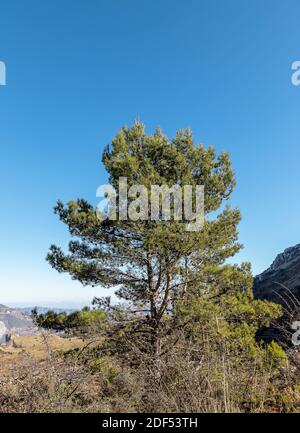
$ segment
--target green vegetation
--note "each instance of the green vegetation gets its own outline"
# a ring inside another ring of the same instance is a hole
[[[104,153],[103,161],[110,177],[110,183],[117,189],[119,176],[127,177],[128,187],[135,184],[144,185],[150,193],[150,185],[205,185],[205,225],[200,231],[190,232],[184,229],[186,221],[144,221],[100,220],[92,206],[82,199],[64,204],[58,201],[55,211],[68,228],[73,238],[66,254],[57,246],[51,247],[47,260],[58,272],[66,272],[83,284],[111,288],[115,286],[121,303],[112,305],[109,298],[94,299],[93,308],[70,314],[56,314],[52,312],[34,318],[41,328],[57,330],[84,337],[87,346],[65,353],[64,375],[55,384],[60,384],[51,410],[93,411],[188,412],[232,412],[295,411],[299,410],[298,371],[297,360],[293,354],[286,352],[275,342],[267,345],[257,341],[255,337],[258,330],[283,314],[279,305],[253,298],[251,268],[249,262],[237,266],[226,261],[241,249],[238,239],[239,210],[224,206],[234,188],[235,181],[228,153],[217,155],[214,149],[195,145],[190,130],[179,131],[173,140],[169,140],[159,129],[152,135],[147,135],[143,125],[137,121],[131,128],[122,128]],[[82,379],[76,390],[69,395],[70,374],[75,371]],[[45,410],[38,399],[35,410]],[[41,377],[44,388],[46,379]]]
[[[68,227],[71,234],[75,239],[69,243],[69,254],[65,254],[58,246],[52,246],[47,258],[51,265],[60,272],[67,272],[81,283],[104,287],[119,287],[117,293],[120,298],[130,303],[127,313],[130,324],[133,320],[138,322],[130,331],[139,333],[139,341],[146,346],[140,350],[151,351],[154,361],[169,348],[163,344],[165,336],[171,336],[178,328],[182,329],[185,325],[182,319],[182,311],[195,312],[189,321],[197,322],[201,316],[202,307],[198,308],[199,301],[211,304],[211,311],[222,315],[231,304],[235,321],[240,307],[243,323],[250,321],[252,329],[280,314],[279,308],[265,303],[254,301],[251,292],[252,279],[248,263],[238,266],[225,264],[226,260],[240,250],[237,227],[240,220],[240,211],[227,206],[221,210],[222,203],[229,198],[235,184],[234,175],[228,153],[217,155],[214,149],[195,145],[191,131],[179,131],[173,140],[169,140],[158,128],[154,135],[146,135],[143,124],[136,122],[132,128],[123,128],[103,153],[103,162],[110,176],[110,183],[118,191],[119,177],[127,177],[128,187],[138,184],[146,187],[151,201],[151,185],[193,185],[205,185],[205,227],[198,231],[186,231],[186,221],[163,221],[99,220],[94,208],[83,200],[72,201],[65,205],[59,201],[54,211]]]
[[[95,310],[91,311],[87,308],[85,308],[81,311],[76,311],[68,314],[64,312],[57,313],[51,310],[44,314],[37,314],[36,310],[32,311],[34,320],[37,325],[42,328],[47,329],[58,331],[64,331],[68,333],[73,332],[84,333],[86,332],[91,333],[91,329],[97,329],[97,333],[105,326],[106,320],[106,313],[100,310]]]

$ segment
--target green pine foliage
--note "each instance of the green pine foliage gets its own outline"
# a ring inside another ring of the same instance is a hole
[[[226,345],[226,354],[239,365],[256,361],[261,369],[268,363],[277,366],[287,361],[278,347],[274,342],[267,354],[264,348],[256,342],[255,335],[260,327],[269,325],[271,320],[281,315],[280,307],[269,302],[253,299],[251,270],[249,262],[239,265],[229,264],[227,260],[235,255],[242,247],[238,240],[238,227],[241,217],[239,209],[231,209],[227,202],[236,183],[229,155],[223,152],[218,155],[213,148],[195,144],[190,130],[178,131],[173,139],[168,139],[158,127],[153,135],[147,134],[142,123],[136,122],[131,128],[123,127],[103,153],[103,162],[109,174],[110,184],[118,191],[119,177],[127,177],[128,187],[137,184],[145,185],[150,194],[151,185],[205,185],[205,222],[202,230],[190,232],[185,229],[186,221],[99,220],[94,207],[81,198],[66,204],[58,202],[54,210],[62,222],[66,224],[72,237],[67,254],[59,246],[52,245],[46,259],[57,271],[68,273],[82,284],[117,289],[117,296],[126,303],[114,306],[99,300],[96,310],[105,314],[94,329],[107,332],[106,349],[122,356],[130,356],[130,363],[134,366],[136,353],[132,346],[159,370],[159,360],[177,346],[194,345],[196,350],[205,345],[213,351]],[[94,311],[79,315],[75,320],[93,321]]]

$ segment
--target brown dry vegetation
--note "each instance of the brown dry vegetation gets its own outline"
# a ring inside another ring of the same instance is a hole
[[[14,345],[6,345],[0,346],[0,374],[6,376],[23,364],[29,361],[34,361],[42,364],[48,358],[49,352],[56,355],[63,352],[83,346],[84,344],[83,340],[79,338],[62,338],[55,335],[43,333],[42,335],[34,336],[21,336],[13,337]]]
[[[214,346],[207,341],[202,341],[197,348],[183,339],[164,356],[155,365],[133,345],[125,358],[100,350],[97,341],[62,338],[45,334],[44,337],[26,337],[16,340],[21,347],[15,349],[9,348],[1,352],[0,408],[2,412],[290,412],[300,411],[299,362],[293,353],[288,360],[271,355],[273,360],[266,369],[264,362],[270,357],[266,351],[261,358],[256,354],[251,357],[237,356],[231,350],[224,339]]]

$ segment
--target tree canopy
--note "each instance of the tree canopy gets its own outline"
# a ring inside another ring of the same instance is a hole
[[[161,350],[161,338],[186,323],[186,312],[189,305],[188,316],[194,311],[196,319],[200,314],[195,305],[202,299],[225,307],[224,296],[231,296],[231,304],[234,297],[240,306],[247,301],[251,304],[252,318],[260,307],[251,295],[252,278],[249,264],[231,265],[225,261],[240,251],[241,245],[238,241],[238,224],[241,218],[240,211],[225,204],[236,185],[229,155],[223,152],[218,155],[212,147],[195,144],[191,130],[179,130],[173,139],[168,139],[159,128],[152,134],[146,134],[143,123],[137,122],[131,127],[122,128],[105,150],[102,159],[109,176],[109,182],[115,188],[118,200],[118,184],[120,177],[126,177],[128,188],[137,184],[146,187],[151,197],[151,185],[204,186],[204,226],[199,231],[186,231],[186,220],[143,220],[99,219],[95,208],[82,198],[65,204],[58,202],[54,211],[67,226],[73,238],[69,244],[69,252],[65,253],[58,246],[52,245],[46,260],[59,272],[67,272],[82,284],[117,289],[117,295],[126,302],[132,312],[139,314],[139,327],[143,326],[149,337],[149,346],[152,353],[159,354]],[[264,314],[256,313],[260,323],[279,313],[266,304]]]

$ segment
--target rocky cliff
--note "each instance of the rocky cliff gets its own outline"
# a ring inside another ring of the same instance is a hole
[[[255,298],[266,299],[279,303],[285,304],[286,300],[293,298],[292,293],[300,302],[300,243],[292,247],[285,249],[282,253],[277,256],[271,266],[261,274],[255,277],[253,290]]]
[[[261,329],[257,334],[258,340],[263,340],[269,342],[276,340],[286,347],[292,347],[292,336],[295,331],[292,326],[292,322],[300,320],[300,244],[286,249],[277,256],[269,268],[259,275],[255,277],[253,290],[255,298],[269,300],[283,305],[283,316],[272,322],[270,327]]]

